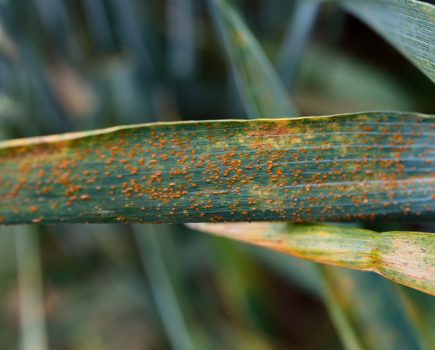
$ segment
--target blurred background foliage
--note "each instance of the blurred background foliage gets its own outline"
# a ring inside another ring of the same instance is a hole
[[[0,295],[3,301],[0,313],[0,349],[55,349],[341,349],[345,347],[389,349],[434,348],[435,298],[394,284],[369,273],[358,272],[358,286],[338,268],[328,268],[320,280],[311,266],[293,258],[217,238],[200,235],[180,225],[62,225],[0,228]],[[14,138],[153,121],[240,118],[248,117],[236,73],[231,70],[216,25],[216,8],[202,0],[0,0],[0,139]],[[379,109],[410,110],[426,113],[435,112],[434,84],[379,36],[359,21],[345,12],[334,2],[270,0],[232,1],[277,72],[279,78],[302,115],[321,115]],[[379,230],[408,229],[434,232],[434,223],[400,222],[375,222],[365,226]]]

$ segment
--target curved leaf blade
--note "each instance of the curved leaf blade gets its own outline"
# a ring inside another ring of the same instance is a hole
[[[38,222],[141,222],[282,221],[305,222],[310,221],[363,219],[412,215],[427,216],[435,212],[434,131],[434,117],[415,114],[373,112],[354,115],[263,120],[240,120],[143,124],[91,132],[0,142],[0,217],[2,223],[11,224]]]
[[[272,65],[257,41],[238,14],[226,0],[209,0],[210,11],[218,29],[228,55],[234,77],[245,109],[250,116],[255,118],[266,117],[277,117],[295,115],[295,108],[292,104],[283,84],[280,80]]]
[[[342,0],[340,1],[347,10],[366,23],[375,30],[394,46],[405,56],[410,60],[425,74],[435,83],[435,6],[431,4],[419,1],[411,0]]]

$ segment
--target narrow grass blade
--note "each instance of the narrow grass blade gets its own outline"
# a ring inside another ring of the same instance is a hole
[[[374,66],[352,57],[323,46],[312,45],[306,51],[299,67],[298,92],[296,96],[299,105],[306,111],[312,114],[340,113],[351,110],[364,110],[371,108],[382,110],[411,110],[419,108],[415,95],[410,95],[399,79]]]
[[[24,350],[36,349],[34,350],[43,350],[48,348],[48,341],[46,332],[45,317],[43,307],[44,302],[43,297],[41,262],[37,238],[36,231],[25,227],[15,228],[15,240],[16,244],[17,260],[20,310],[21,336],[21,348]]]
[[[109,19],[107,15],[103,0],[83,0],[82,3],[83,9],[87,22],[90,29],[90,35],[93,40],[93,44],[100,49],[110,48],[114,46],[114,41],[111,33]]]
[[[4,224],[74,222],[152,222],[271,221],[278,220],[300,222],[326,220],[368,219],[378,217],[429,216],[435,212],[434,131],[434,117],[424,115],[374,112],[354,115],[247,121],[242,120],[160,123],[121,127],[97,131],[0,142],[0,219]]]
[[[197,59],[196,54],[195,42],[196,38],[195,25],[195,4],[193,0],[169,0],[167,6],[167,22],[166,26],[168,35],[167,60],[167,66],[171,73],[176,77],[182,79],[191,77],[195,70],[195,64]]]
[[[232,69],[243,104],[248,114],[252,117],[274,117],[293,114],[296,114],[288,96],[282,83],[279,79],[274,69],[255,38],[232,7],[228,4],[226,0],[209,0],[211,14],[218,28],[227,53],[229,57]]]
[[[394,46],[405,56],[409,59],[424,73],[435,83],[435,6],[426,2],[411,0],[340,0],[341,4],[350,12],[374,29]]]
[[[435,324],[435,298],[423,294],[411,289],[400,287],[398,289],[405,308],[406,312],[410,319],[415,330],[415,333],[419,335],[418,339],[422,349],[435,349],[435,334],[433,331],[433,324]]]
[[[363,350],[362,341],[362,334],[358,331],[356,326],[351,319],[351,310],[343,304],[342,294],[337,286],[337,282],[341,282],[346,280],[344,274],[340,274],[340,272],[332,268],[324,268],[320,266],[317,266],[318,276],[319,281],[323,282],[322,288],[325,305],[332,320],[338,332],[338,334],[342,343],[346,349],[359,350]],[[338,272],[337,277],[337,281],[334,281],[327,276],[335,272]],[[355,299],[355,293],[351,293],[348,298]],[[359,283],[355,275],[352,279]]]
[[[157,232],[154,226],[133,226],[133,232],[139,249],[142,262],[149,279],[149,284],[163,324],[172,348],[176,350],[184,350],[197,349],[192,339],[172,282],[170,278],[168,269],[164,260],[157,234],[165,232]]]
[[[294,89],[297,75],[298,75],[297,69],[299,65],[304,50],[307,45],[309,37],[314,26],[321,4],[321,2],[314,0],[298,0],[294,5],[295,7],[289,21],[287,32],[285,36],[284,41],[278,53],[277,65],[278,70],[281,74],[282,80],[290,89]]]
[[[327,306],[329,310],[335,304],[334,310],[331,314],[335,321],[342,320],[340,334],[346,349],[372,349],[376,350],[391,349],[405,350],[410,349],[419,349],[419,343],[420,339],[405,311],[404,306],[397,292],[398,286],[376,274],[337,268],[328,268],[322,267],[325,284],[325,291],[329,302]],[[433,298],[429,295],[422,294],[428,298]]]
[[[367,230],[348,227],[339,227],[324,225],[290,225],[282,223],[259,223],[219,224],[197,223],[188,226],[206,233],[210,233],[258,245],[284,253],[316,262],[365,271],[373,271],[391,280],[425,292],[429,294],[435,295],[435,234],[416,232],[390,232],[378,233]]]
[[[140,68],[139,73],[145,78],[152,80],[155,73],[153,66],[152,59],[147,46],[147,42],[144,37],[144,33],[140,24],[139,15],[145,13],[140,11],[140,7],[136,0],[120,1],[122,0],[110,0],[109,4],[113,12],[113,16],[115,25],[114,27],[117,35],[123,46],[123,49],[137,58],[137,61]],[[144,4],[148,6],[149,2]]]

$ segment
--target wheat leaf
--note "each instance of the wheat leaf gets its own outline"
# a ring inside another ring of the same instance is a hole
[[[219,221],[303,221],[365,219],[378,217],[427,216],[435,213],[434,130],[434,117],[415,114],[388,112],[367,113],[321,117],[308,117],[285,119],[158,123],[121,127],[97,131],[0,142],[0,218],[3,223],[10,224],[37,222],[194,222]]]

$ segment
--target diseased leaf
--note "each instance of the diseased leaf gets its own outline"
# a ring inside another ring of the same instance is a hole
[[[435,234],[418,232],[388,232],[378,233],[368,230],[349,227],[338,227],[326,225],[291,225],[283,223],[236,223],[222,224],[192,223],[187,226],[204,232],[215,234],[257,245],[301,258],[316,262],[365,271],[373,271],[398,283],[435,295]]]
[[[426,2],[411,0],[339,0],[347,10],[366,23],[375,30],[394,46],[405,56],[409,59],[435,83],[435,6]]]
[[[232,70],[243,105],[248,114],[252,117],[281,117],[285,115],[296,114],[295,109],[292,105],[283,85],[276,73],[269,60],[250,31],[226,0],[209,0],[211,11],[220,33],[230,60]]]
[[[378,217],[427,216],[435,213],[434,130],[434,117],[415,114],[373,112],[364,114],[288,119],[158,123],[114,128],[105,130],[2,142],[0,146],[0,216],[2,223],[11,224],[38,222],[161,222],[274,221],[278,220],[298,222],[326,220],[368,219]]]

